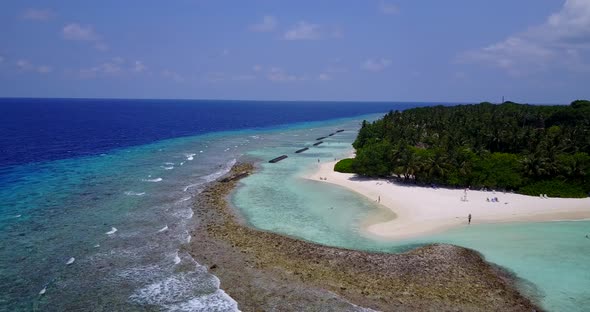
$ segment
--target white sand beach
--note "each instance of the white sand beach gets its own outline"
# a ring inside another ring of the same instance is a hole
[[[468,214],[472,215],[471,224],[510,222],[526,222],[572,220],[590,219],[590,198],[578,199],[545,198],[500,192],[421,187],[396,183],[383,179],[360,178],[353,174],[346,174],[333,171],[336,161],[318,164],[318,169],[304,178],[339,185],[363,195],[395,213],[397,217],[392,220],[374,221],[364,229],[371,235],[387,239],[405,239],[443,231],[454,227],[468,226]],[[497,198],[498,202],[486,201],[493,198]],[[463,200],[465,194],[467,201]]]

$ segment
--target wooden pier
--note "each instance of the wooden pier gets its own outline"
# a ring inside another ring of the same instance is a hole
[[[300,149],[294,152],[297,153],[301,153],[309,149],[310,148],[307,147]]]
[[[325,142],[321,141],[320,142],[314,143],[313,146],[317,146]]]

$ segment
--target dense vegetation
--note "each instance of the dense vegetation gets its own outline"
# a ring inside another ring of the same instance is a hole
[[[355,172],[352,166],[354,159],[346,158],[348,159],[343,159],[339,161],[335,164],[334,170],[338,172],[347,173],[353,173]]]
[[[364,121],[353,145],[357,154],[354,161],[338,165],[346,170],[369,176],[395,176],[406,182],[464,187],[512,190],[525,194],[534,195],[545,194],[558,197],[586,197],[590,190],[590,101],[578,100],[569,105],[547,106],[523,105],[509,102],[499,105],[488,103],[447,107],[442,106],[418,108],[402,111],[391,111],[381,119],[371,123]]]

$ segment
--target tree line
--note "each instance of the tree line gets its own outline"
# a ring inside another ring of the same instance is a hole
[[[405,182],[429,185],[434,184],[455,187],[487,188],[499,190],[510,190],[529,195],[545,194],[556,197],[587,197],[590,191],[590,101],[578,100],[568,105],[541,106],[520,104],[509,102],[497,105],[486,102],[472,105],[423,107],[399,111],[391,111],[380,119],[373,122],[364,121],[353,146],[356,150],[356,158],[336,164],[337,171],[352,172],[367,176],[396,177]]]

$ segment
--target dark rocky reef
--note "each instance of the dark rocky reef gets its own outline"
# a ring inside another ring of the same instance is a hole
[[[475,251],[451,245],[433,244],[400,254],[371,253],[324,246],[301,240],[255,229],[249,226],[228,203],[227,197],[238,184],[240,179],[253,172],[254,168],[251,164],[237,164],[227,176],[212,184],[201,193],[194,206],[195,215],[198,223],[192,234],[194,239],[187,247],[198,262],[207,266],[221,281],[221,288],[237,301],[242,311],[357,311],[366,308],[384,311],[540,311],[537,306],[518,292],[510,275],[487,262]]]

